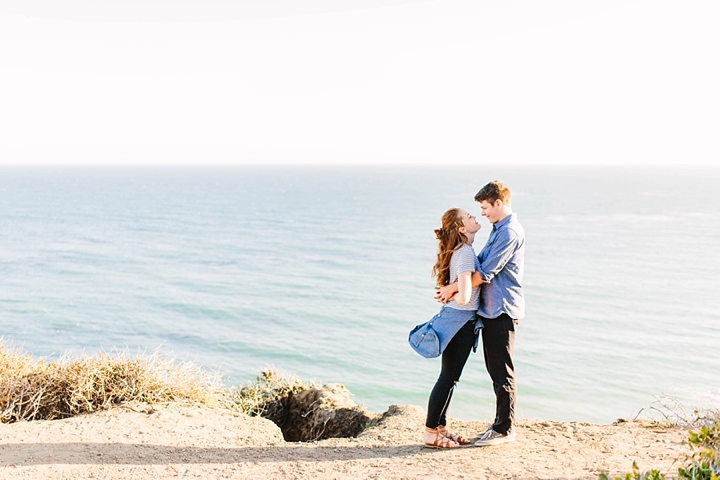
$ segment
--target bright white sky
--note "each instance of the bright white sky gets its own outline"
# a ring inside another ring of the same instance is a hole
[[[145,165],[280,163],[416,163],[716,164],[720,162],[720,8],[718,0],[525,0],[117,0],[0,0],[0,165],[44,164]]]

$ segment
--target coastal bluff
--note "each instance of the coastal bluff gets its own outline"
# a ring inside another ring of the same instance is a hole
[[[78,479],[101,478],[124,479],[214,479],[237,478],[288,479],[345,479],[544,478],[597,478],[600,471],[616,475],[630,471],[635,460],[642,470],[653,468],[674,473],[686,450],[687,428],[647,426],[633,420],[605,426],[585,423],[523,420],[517,424],[517,440],[513,443],[490,447],[466,447],[449,451],[425,449],[420,442],[425,412],[421,407],[393,405],[354,438],[334,438],[310,442],[287,442],[277,424],[263,418],[252,417],[226,409],[178,403],[160,405],[136,404],[58,420],[0,424],[0,479]],[[484,423],[452,420],[449,426],[459,434],[470,437],[486,427]]]

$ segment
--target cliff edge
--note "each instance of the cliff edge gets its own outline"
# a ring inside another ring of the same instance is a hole
[[[52,478],[75,479],[100,478],[126,479],[171,478],[259,478],[268,479],[307,478],[329,479],[350,478],[358,479],[531,478],[596,478],[601,471],[617,475],[631,470],[633,460],[643,469],[655,468],[676,473],[674,462],[686,453],[687,428],[646,427],[637,422],[600,425],[572,422],[520,421],[517,426],[517,440],[513,443],[491,447],[468,447],[447,451],[425,449],[420,442],[425,413],[420,407],[393,405],[355,438],[338,438],[302,443],[285,441],[279,427],[271,421],[218,408],[177,404],[126,406],[60,420],[0,424],[0,478],[25,479]],[[470,437],[487,427],[484,423],[453,421],[448,426],[462,435]]]

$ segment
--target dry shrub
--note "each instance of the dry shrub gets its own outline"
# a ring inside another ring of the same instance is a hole
[[[261,370],[255,381],[241,388],[233,394],[233,400],[241,411],[251,416],[260,416],[269,419],[279,425],[283,424],[287,411],[287,402],[290,397],[308,389],[312,387],[312,383],[303,382],[294,377],[284,377],[274,369]]]
[[[664,394],[659,396],[655,396],[655,401],[648,406],[641,409],[634,418],[650,426],[688,426],[697,427],[705,425],[711,425],[720,421],[720,410],[716,405],[712,406],[702,405],[690,408],[684,404],[678,399],[676,394]]]
[[[22,348],[10,348],[0,341],[0,422],[6,423],[24,420],[51,420],[95,411],[130,402],[160,403],[171,402],[194,402],[212,406],[232,406],[220,384],[219,376],[207,373],[191,363],[177,364],[172,358],[158,353],[137,357],[130,357],[125,350],[109,356],[105,351],[92,356],[85,355],[78,357],[66,356],[55,362],[36,360],[22,352]]]

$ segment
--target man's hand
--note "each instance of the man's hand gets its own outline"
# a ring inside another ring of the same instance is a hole
[[[440,303],[445,304],[453,299],[457,292],[457,282],[452,284],[440,287],[436,287],[435,294],[435,299]]]

